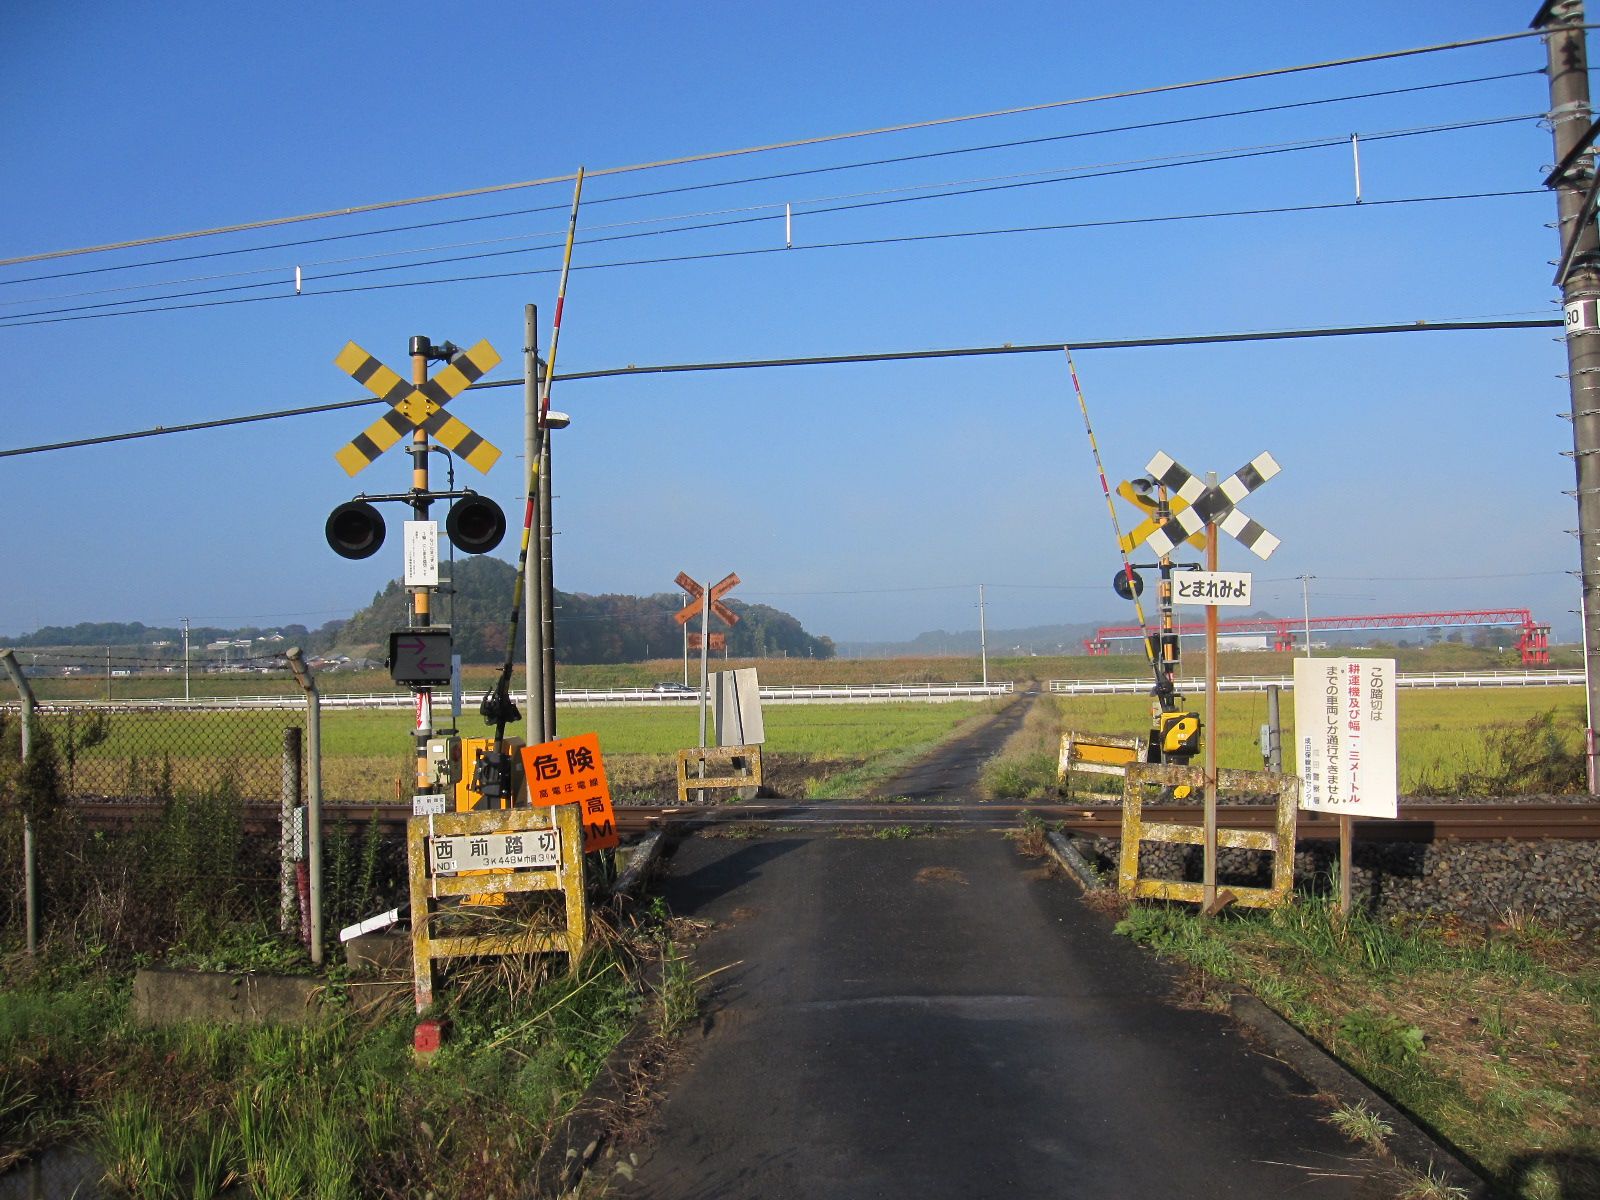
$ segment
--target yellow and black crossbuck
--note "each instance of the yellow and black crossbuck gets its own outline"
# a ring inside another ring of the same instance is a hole
[[[352,341],[335,358],[335,365],[392,407],[334,455],[349,476],[354,476],[402,438],[420,428],[481,472],[487,472],[500,457],[501,451],[443,408],[446,404],[502,361],[486,339],[453,360],[420,385],[412,385]]]

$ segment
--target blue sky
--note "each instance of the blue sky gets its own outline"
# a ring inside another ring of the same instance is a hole
[[[1537,188],[1551,160],[1549,133],[1533,119],[1385,139],[1380,134],[1538,114],[1547,106],[1541,43],[1530,40],[591,179],[587,187],[557,369],[1509,316],[1555,316],[1553,199],[1545,194],[1397,205],[1379,201]],[[1103,5],[729,4],[161,6],[24,0],[12,9],[0,87],[7,183],[0,196],[0,257],[11,257],[937,118],[1510,32],[1527,26],[1533,3],[1391,3],[1172,5],[1120,24]],[[987,583],[990,627],[1133,619],[1107,586],[1118,559],[1063,357],[1047,354],[558,383],[554,403],[575,419],[556,439],[557,587],[581,592],[670,590],[675,573],[743,577],[737,597],[779,605],[836,640],[884,639],[976,625],[976,584]],[[1576,637],[1571,449],[1561,343],[1540,329],[1081,353],[1077,359],[1109,473],[1126,478],[1162,449],[1193,469],[1228,472],[1267,448],[1284,471],[1243,506],[1283,540],[1268,564],[1225,545],[1222,566],[1255,571],[1263,605],[1294,614],[1307,571],[1315,613],[1520,606]],[[0,449],[350,399],[359,391],[331,362],[349,338],[403,371],[407,337],[493,342],[507,362],[491,378],[519,375],[523,304],[537,302],[547,344],[559,249],[329,279],[328,274],[560,243],[571,184],[0,269],[0,346],[7,364]],[[400,569],[398,543],[363,564],[336,559],[321,539],[326,512],[358,492],[406,488],[407,462],[393,450],[352,482],[331,456],[378,414],[371,408],[0,460],[7,505],[0,635],[88,619],[270,625],[348,615]],[[1347,137],[1360,133],[1363,207],[827,248],[819,244],[1351,201],[1354,177],[1348,144],[1128,173],[1129,166]],[[520,516],[521,392],[510,388],[463,395],[451,409],[507,452],[488,478],[458,474]],[[187,310],[82,320],[84,305],[267,282],[274,286],[191,298]],[[1512,78],[1174,125],[1153,123],[1502,75]],[[514,271],[521,277],[318,295],[323,289]],[[151,261],[360,232],[369,236],[153,265]],[[917,189],[974,193],[820,213]],[[644,197],[637,194],[778,174],[786,178]],[[997,190],[994,185],[1096,171],[1123,173]],[[666,256],[693,260],[597,270],[598,263]],[[753,216],[762,220],[693,232],[672,228]],[[794,206],[794,249],[784,249],[783,204]]]

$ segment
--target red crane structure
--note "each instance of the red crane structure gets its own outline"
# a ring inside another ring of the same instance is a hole
[[[1529,609],[1497,609],[1423,612],[1348,616],[1319,616],[1308,619],[1262,616],[1218,621],[1219,634],[1272,634],[1276,651],[1294,651],[1296,634],[1358,630],[1464,627],[1514,627],[1520,631],[1516,646],[1524,666],[1548,666],[1549,625],[1536,623]],[[1144,638],[1149,631],[1137,625],[1103,626],[1082,644],[1092,656],[1109,655],[1112,641]],[[1181,624],[1176,631],[1180,637],[1205,634],[1204,623]]]

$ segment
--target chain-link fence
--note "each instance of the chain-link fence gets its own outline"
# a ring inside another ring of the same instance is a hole
[[[248,929],[268,931],[278,928],[280,905],[280,811],[286,787],[297,804],[306,800],[306,709],[303,704],[217,707],[204,705],[56,703],[34,708],[32,756],[49,764],[43,779],[36,768],[26,783],[20,767],[20,705],[0,705],[0,936],[13,937],[24,928],[23,810],[32,813],[44,941],[129,953],[199,949]],[[360,816],[355,820],[324,810],[324,927],[364,914],[395,887],[401,873],[397,836]],[[378,788],[354,776],[329,799],[379,800]]]

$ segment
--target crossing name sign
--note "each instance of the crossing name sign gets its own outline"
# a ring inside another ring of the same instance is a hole
[[[1172,582],[1174,603],[1207,606],[1249,606],[1252,602],[1252,575],[1247,572],[1184,571],[1175,573]]]
[[[1295,736],[1303,809],[1392,819],[1397,816],[1396,666],[1393,659],[1299,659],[1294,663]]]
[[[430,865],[435,876],[487,869],[557,869],[560,865],[561,835],[557,828],[509,833],[487,833],[474,835],[438,836],[429,839]]]

